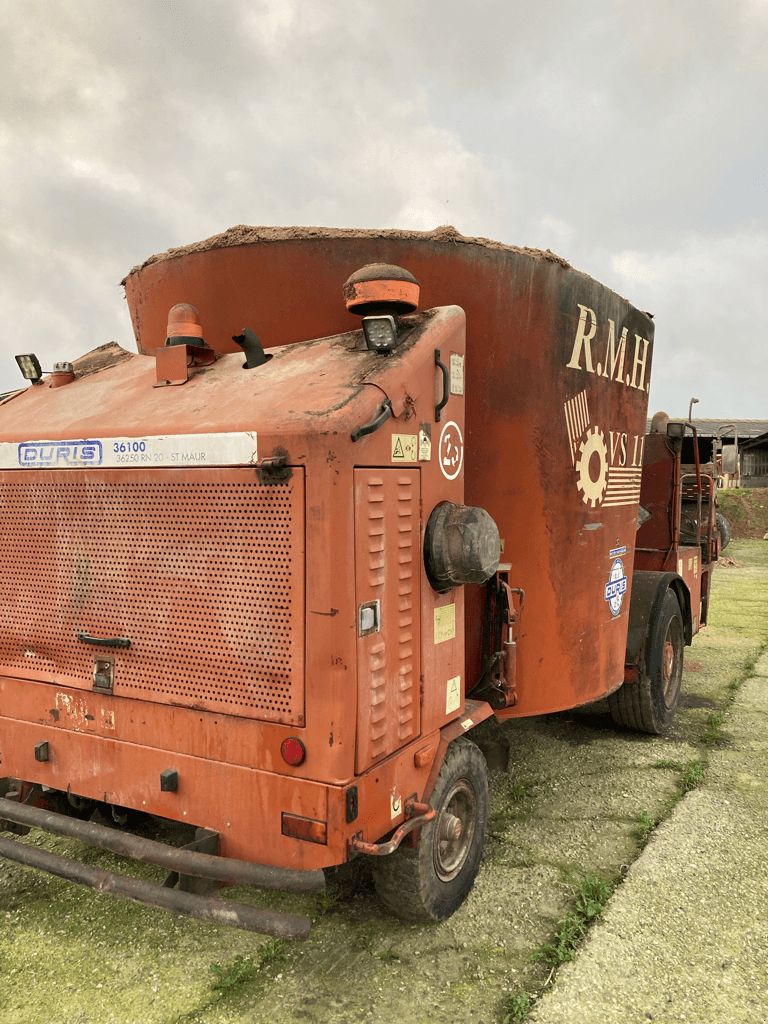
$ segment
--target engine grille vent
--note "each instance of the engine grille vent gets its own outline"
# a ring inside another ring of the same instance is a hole
[[[107,655],[115,657],[115,694],[290,724],[302,724],[304,705],[303,638],[304,570],[303,472],[296,469],[287,484],[259,485],[252,470],[18,472],[0,473],[0,494],[2,570],[0,577],[0,672],[85,689],[92,688],[94,657]],[[98,637],[131,637],[128,650],[88,646],[77,640],[78,631]]]

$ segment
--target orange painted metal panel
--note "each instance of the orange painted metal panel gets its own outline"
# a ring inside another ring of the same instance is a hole
[[[83,733],[64,733],[51,727],[0,718],[0,746],[5,764],[12,764],[17,777],[78,795],[167,817],[220,832],[221,855],[270,864],[278,864],[298,868],[314,868],[346,860],[344,836],[339,820],[340,807],[329,814],[328,790],[325,785],[155,748],[121,742]],[[328,847],[309,844],[282,834],[281,812],[331,823]],[[170,768],[178,771],[178,792],[160,791],[160,773]],[[47,741],[49,745],[49,760],[41,763],[34,759],[34,745]]]
[[[358,620],[357,660],[358,692],[356,767],[358,774],[420,735],[420,589],[421,569],[420,470],[390,469],[359,469],[355,471],[356,545],[355,571],[358,619],[367,612],[374,625],[361,631]]]

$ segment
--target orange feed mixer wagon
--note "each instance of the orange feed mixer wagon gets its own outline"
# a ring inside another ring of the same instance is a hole
[[[658,733],[668,724],[678,702],[684,646],[706,620],[711,566],[718,553],[713,482],[700,466],[680,465],[684,424],[659,415],[645,435],[654,325],[649,316],[552,254],[463,237],[450,228],[431,232],[240,228],[149,260],[124,281],[139,352],[58,365],[44,378],[33,354],[16,357],[29,385],[0,404],[0,492],[4,562],[0,643],[0,855],[109,891],[198,916],[288,937],[308,934],[309,919],[222,901],[212,894],[220,885],[243,884],[310,892],[323,888],[323,869],[369,855],[382,901],[411,920],[444,919],[465,900],[478,870],[488,821],[487,771],[471,730],[486,719],[537,715],[587,704],[607,695],[615,720],[627,727]],[[167,868],[164,886],[119,876],[12,839],[34,825]],[[143,834],[118,829],[134,811],[194,826],[186,846],[169,846]]]

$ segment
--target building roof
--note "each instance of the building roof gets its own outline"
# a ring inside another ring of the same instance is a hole
[[[768,445],[768,431],[749,440],[742,446],[740,443],[740,448],[750,449],[762,445]]]
[[[718,429],[727,424],[734,424],[738,432],[739,441],[752,439],[768,431],[768,420],[746,419],[739,420],[724,418],[718,419],[692,419],[692,424],[696,429],[699,437],[716,437]],[[733,431],[728,430],[722,436],[733,439]],[[684,416],[676,417],[672,415],[671,419],[688,419]],[[650,429],[651,420],[650,417],[647,421],[647,430]]]

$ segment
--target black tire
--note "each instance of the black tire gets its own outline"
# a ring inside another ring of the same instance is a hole
[[[731,538],[731,527],[729,522],[725,516],[720,513],[716,513],[716,525],[720,534],[721,542],[720,550],[723,552],[730,542]]]
[[[488,826],[488,772],[482,753],[468,738],[460,737],[449,745],[430,802],[437,812],[434,820],[423,827],[416,847],[401,846],[389,856],[372,858],[373,876],[378,894],[387,907],[401,917],[413,921],[439,921],[450,917],[466,899],[478,873]],[[462,824],[461,836],[447,839],[445,833],[458,817]]]
[[[684,656],[684,632],[682,616],[678,601],[673,591],[667,591],[663,600],[660,613],[651,625],[649,660],[650,671],[635,683],[626,683],[608,697],[608,704],[615,723],[626,728],[650,734],[661,734],[671,722],[679,704]]]

